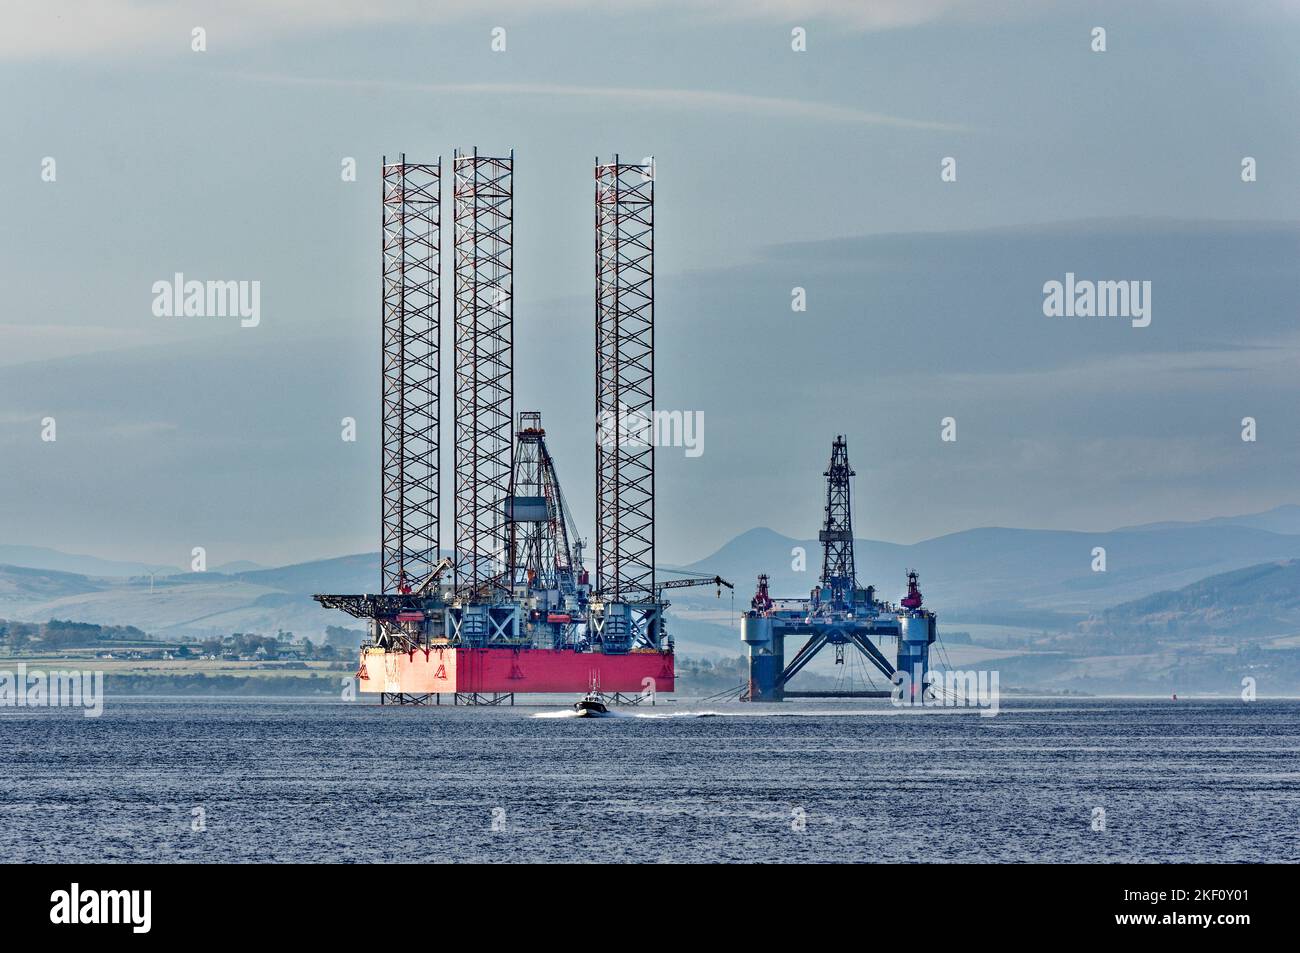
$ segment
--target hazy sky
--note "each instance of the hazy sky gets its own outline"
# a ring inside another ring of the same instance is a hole
[[[657,156],[658,405],[705,412],[704,456],[660,452],[659,561],[691,561],[752,525],[808,538],[820,517],[819,483],[832,436],[845,432],[858,476],[858,534],[903,542],[986,524],[1090,528],[1245,511],[1296,501],[1297,228],[1300,199],[1300,4],[769,0],[715,3],[707,15],[688,2],[142,4],[10,2],[1,34],[0,249],[0,541],[175,564],[203,544],[213,565],[240,558],[274,563],[378,548],[379,156],[450,157],[453,148],[516,149],[516,409],[543,409],[569,499],[589,533],[592,513],[592,158]],[[1153,281],[1153,323],[1044,317],[1041,285],[1065,276]],[[261,281],[261,325],[243,329],[236,318],[155,318],[151,285],[179,271],[193,278]],[[356,444],[339,440],[339,419],[351,415],[362,425]],[[958,442],[940,443],[940,417],[957,417]],[[1239,440],[1244,415],[1259,417],[1258,443]],[[790,312],[790,288],[807,288],[808,312]],[[942,157],[957,158],[957,182],[940,182]],[[1241,181],[1242,157],[1257,159],[1258,181]],[[57,418],[57,442],[40,440],[43,417]],[[359,181],[340,180],[345,157],[357,159]],[[792,28],[807,30],[807,52],[791,51]],[[206,29],[206,52],[191,51],[192,28]],[[1106,53],[1091,51],[1096,26],[1106,28]],[[506,51],[492,52],[492,28],[505,28]],[[56,182],[41,180],[46,157],[56,160]]]

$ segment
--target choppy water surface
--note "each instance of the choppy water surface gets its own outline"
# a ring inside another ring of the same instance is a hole
[[[157,700],[111,701],[99,720],[66,710],[0,709],[0,857],[7,861],[854,861],[887,860],[1209,861],[1300,860],[1300,702],[1256,701],[1005,700],[997,718],[955,711],[897,711],[887,701],[763,706],[674,703],[605,719],[540,717],[543,708],[401,708],[300,702]],[[1095,808],[1104,808],[1105,830],[1093,831]]]

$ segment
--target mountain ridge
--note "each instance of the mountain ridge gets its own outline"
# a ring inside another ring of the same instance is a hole
[[[1278,533],[1263,526],[1289,527],[1300,514],[1300,506],[1287,505],[1263,512],[1186,523],[1148,524],[1102,532],[987,527],[968,529],[909,544],[866,539],[854,541],[858,581],[876,586],[880,597],[892,601],[904,592],[907,569],[918,569],[927,602],[945,625],[972,623],[1063,628],[1160,592],[1171,592],[1213,576],[1273,562],[1300,559],[1300,534]],[[35,622],[55,617],[107,624],[128,624],[171,635],[286,628],[304,635],[346,621],[314,604],[310,596],[322,592],[375,592],[379,587],[379,553],[369,552],[237,572],[170,573],[149,577],[72,573],[52,568],[0,565],[0,616]],[[820,545],[813,539],[800,540],[760,525],[730,538],[706,557],[677,568],[720,575],[737,585],[737,609],[746,606],[750,586],[760,571],[769,575],[774,596],[802,597],[814,586],[820,573]],[[680,589],[671,600],[684,610],[719,610],[713,592]],[[1106,572],[1093,572],[1094,549],[1106,549]]]

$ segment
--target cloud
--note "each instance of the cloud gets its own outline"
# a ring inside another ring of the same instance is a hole
[[[345,0],[231,0],[218,6],[199,0],[177,0],[164,4],[134,0],[13,0],[6,4],[4,30],[0,32],[0,59],[25,59],[155,51],[189,52],[191,29],[202,26],[211,40],[249,47],[282,37],[395,24],[445,23],[474,17],[527,18],[569,12],[610,16],[609,0],[372,0],[362,3]],[[1023,10],[1028,0],[743,0],[722,0],[706,7],[689,0],[625,0],[617,6],[625,17],[663,17],[804,24],[826,22],[857,30],[878,30],[912,26],[947,18],[975,19],[1002,18]]]
[[[137,421],[124,421],[103,427],[100,431],[102,435],[110,437],[115,440],[151,440],[165,434],[180,430],[175,422],[148,420],[139,420]]]
[[[51,324],[47,325],[27,324],[0,324],[0,340],[4,346],[0,350],[0,366],[13,365],[140,346],[157,342],[157,337],[145,331],[85,325]]]
[[[276,74],[242,73],[238,77],[252,81],[296,85],[433,94],[482,95],[494,97],[530,95],[557,98],[614,99],[624,103],[670,108],[740,112],[818,121],[883,125],[904,128],[950,132],[967,130],[963,125],[894,116],[830,103],[720,91],[677,88],[652,88],[521,83],[423,83],[381,80],[304,77]]]
[[[1000,0],[723,0],[712,5],[714,9],[725,16],[797,23],[802,22],[828,21],[859,30],[882,30],[913,26],[944,19],[1000,19],[1028,8],[1048,5],[1049,0],[1021,0],[1017,3]]]
[[[1060,395],[1073,395],[1082,398],[1102,391],[1115,392],[1122,388],[1133,394],[1173,394],[1185,391],[1204,393],[1211,384],[1240,386],[1237,379],[1244,375],[1255,386],[1286,386],[1294,384],[1294,369],[1300,357],[1300,332],[1287,335],[1270,335],[1222,348],[1215,347],[1163,352],[1145,349],[1135,353],[1078,354],[1078,360],[1060,365],[1029,367],[1010,371],[1005,368],[943,374],[944,379],[962,385],[1000,388],[1013,395],[1051,390]]]

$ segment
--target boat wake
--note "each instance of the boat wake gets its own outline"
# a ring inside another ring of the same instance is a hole
[[[655,712],[611,710],[604,713],[597,713],[567,709],[534,713],[530,717],[544,719],[593,717],[606,718],[631,718],[647,720],[660,720],[714,718],[783,718],[787,719],[802,718],[895,717],[915,717],[925,715],[942,717],[949,716],[976,715],[983,709],[969,708],[960,709],[942,708],[882,708],[884,709],[814,710],[770,710],[758,709],[742,711],[718,711],[714,710]]]
[[[712,711],[701,711],[657,712],[653,713],[622,711],[614,710],[601,713],[568,709],[533,713],[530,717],[541,719],[557,719],[591,717],[608,718],[667,719],[721,717],[724,713]]]

